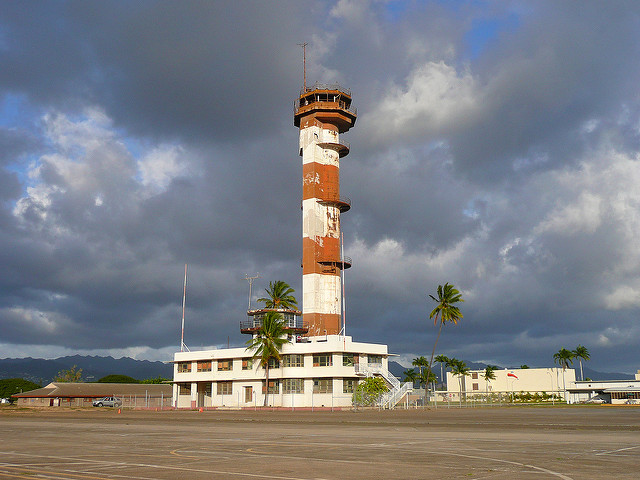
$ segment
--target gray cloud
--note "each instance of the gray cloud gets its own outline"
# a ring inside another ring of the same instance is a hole
[[[247,303],[245,274],[262,273],[253,290],[256,297],[271,279],[285,279],[301,294],[300,167],[291,105],[303,79],[299,43],[308,41],[308,81],[341,82],[351,88],[360,118],[346,137],[353,150],[342,162],[342,194],[352,199],[353,209],[342,218],[347,250],[355,265],[346,275],[348,332],[361,341],[386,342],[394,352],[410,356],[428,354],[437,331],[427,317],[431,307],[427,294],[448,280],[461,288],[466,299],[462,324],[446,328],[440,343],[443,354],[510,365],[550,365],[553,352],[582,343],[592,350],[592,368],[634,371],[640,363],[631,346],[640,339],[635,322],[640,306],[638,162],[640,113],[636,89],[639,10],[635,3],[509,2],[486,6],[469,3],[458,9],[445,3],[281,2],[274,4],[223,2],[72,2],[31,5],[9,4],[0,14],[0,166],[0,266],[0,343],[39,351],[166,351],[178,343],[183,267],[188,262],[187,342],[191,347],[242,343],[237,327]]]

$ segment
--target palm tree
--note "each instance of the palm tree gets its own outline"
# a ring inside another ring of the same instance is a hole
[[[421,357],[414,358],[412,362],[412,366],[417,366],[419,370],[419,375],[422,375],[422,371],[423,367],[427,367],[428,365],[428,360],[423,356],[419,356]]]
[[[494,372],[499,368],[497,366],[487,365],[484,372],[480,375],[483,377],[487,384],[486,390],[487,396],[488,397],[489,388],[490,384],[490,381],[495,379],[496,377]]]
[[[434,318],[434,325],[440,323],[438,332],[428,367],[428,372],[431,372],[431,369],[437,344],[444,324],[452,321],[455,325],[463,316],[459,309],[455,304],[464,301],[461,297],[460,292],[452,285],[445,283],[445,286],[439,285],[437,289],[437,298],[432,295],[428,296],[438,304],[430,314],[429,319]],[[425,391],[425,405],[428,400],[428,387]]]
[[[586,361],[590,359],[590,354],[588,350],[585,346],[579,344],[573,352],[573,354],[574,358],[578,358],[579,359],[581,378],[584,381],[583,369],[582,364],[582,360]]]
[[[461,402],[463,391],[462,384],[462,380],[464,376],[468,376],[470,371],[469,367],[467,367],[464,361],[453,358],[450,361],[450,366],[452,367],[451,374],[458,376],[459,383],[460,389],[460,396],[459,401],[461,407]]]
[[[440,354],[442,355],[435,356],[434,361],[440,363],[441,371],[441,375],[440,380],[442,384],[444,382],[443,373],[443,364],[447,365],[448,366],[450,359],[445,355]]]
[[[425,386],[425,388],[430,383],[432,383],[436,382],[437,378],[435,374],[433,372],[429,372],[429,376],[427,378],[427,371],[425,370],[419,375],[418,376],[418,380],[421,386]]]
[[[565,401],[567,401],[566,393],[565,376],[565,371],[568,366],[572,364],[573,360],[575,357],[574,352],[569,350],[565,348],[563,348],[553,355],[554,362],[561,366],[563,370],[563,386]]]
[[[403,372],[404,377],[403,382],[411,382],[413,386],[418,378],[418,375],[414,369],[408,369]]]
[[[272,359],[280,359],[280,353],[284,345],[289,342],[281,314],[276,312],[271,311],[266,313],[262,320],[262,324],[253,337],[246,342],[247,350],[254,350],[253,359],[258,358],[265,371],[266,384],[266,388],[264,400],[264,405],[266,408],[269,391],[269,361]]]
[[[295,310],[297,307],[297,301],[292,294],[296,291],[285,282],[281,280],[269,283],[269,287],[265,289],[268,297],[259,298],[258,301],[264,303],[266,308],[282,309]]]

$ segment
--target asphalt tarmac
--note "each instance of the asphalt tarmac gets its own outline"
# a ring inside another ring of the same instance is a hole
[[[310,480],[333,479],[565,479],[640,479],[640,408],[603,406],[534,407],[527,406],[350,412],[232,411],[137,411],[110,409],[35,409],[0,408],[0,423],[3,439],[0,449],[0,479],[35,478],[83,480],[130,479],[247,479]]]

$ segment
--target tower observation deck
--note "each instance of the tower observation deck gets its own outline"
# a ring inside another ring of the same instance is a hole
[[[303,323],[309,330],[309,335],[339,334],[341,330],[342,297],[341,292],[341,269],[351,268],[351,260],[341,255],[340,240],[340,215],[350,209],[350,201],[340,196],[339,168],[341,159],[350,152],[349,145],[340,140],[340,134],[346,132],[355,124],[357,113],[351,106],[351,92],[336,85],[325,85],[317,84],[312,87],[303,88],[294,105],[294,125],[300,129],[299,150],[303,165],[303,197],[302,202],[303,224],[303,254],[302,258],[303,280]]]

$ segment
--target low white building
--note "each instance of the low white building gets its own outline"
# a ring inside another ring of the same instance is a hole
[[[575,370],[558,368],[530,368],[526,369],[508,369],[494,370],[495,379],[487,381],[484,377],[484,370],[471,370],[468,376],[457,376],[447,371],[447,391],[448,399],[459,399],[462,391],[463,397],[472,398],[481,398],[490,394],[499,395],[510,395],[524,393],[557,395],[566,400],[570,400],[567,394],[567,389],[575,383]]]
[[[579,403],[593,401],[600,401],[613,404],[640,404],[640,369],[635,375],[635,379],[621,380],[591,381],[593,380],[577,381],[568,388],[572,403]]]
[[[408,387],[400,384],[388,371],[388,352],[387,345],[353,342],[351,337],[338,335],[304,337],[292,336],[290,343],[284,345],[280,361],[273,361],[269,370],[269,380],[268,405],[274,407],[311,408],[351,407],[352,395],[360,379],[370,376],[382,376],[387,382],[393,394],[386,401],[400,401],[401,389],[406,393]],[[259,364],[259,360],[252,359],[253,352],[242,347],[190,352],[179,352],[174,355],[174,386],[173,392],[174,406],[179,408],[222,407],[251,408],[263,406],[266,393],[265,371]]]

